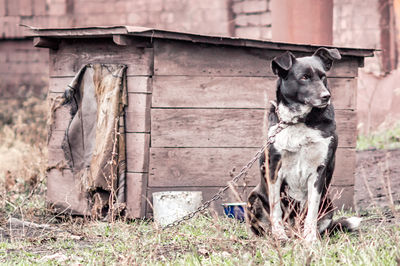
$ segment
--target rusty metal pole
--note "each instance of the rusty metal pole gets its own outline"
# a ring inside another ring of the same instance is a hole
[[[321,1],[315,0],[271,0],[272,26],[272,40],[283,42],[308,44],[327,45],[331,45],[333,31],[332,27],[333,21],[333,0],[325,0]]]

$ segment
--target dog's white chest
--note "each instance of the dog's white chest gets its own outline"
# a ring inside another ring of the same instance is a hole
[[[308,189],[308,182],[310,178],[315,179],[317,176],[317,170],[319,166],[324,164],[327,156],[330,142],[332,137],[324,138],[319,131],[306,126],[304,123],[300,123],[289,126],[281,131],[276,137],[276,140],[274,146],[281,154],[282,165],[279,173],[289,186],[289,195],[293,198],[304,203],[307,199]],[[269,134],[273,133],[276,127],[271,127]]]

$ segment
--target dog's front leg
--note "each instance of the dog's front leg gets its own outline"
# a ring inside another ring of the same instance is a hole
[[[281,200],[280,191],[282,183],[282,176],[279,172],[277,179],[269,184],[269,193],[270,199],[269,203],[270,203],[271,224],[271,228],[273,236],[280,240],[284,240],[288,239],[288,238],[285,232],[283,222],[282,215]]]
[[[315,175],[310,177],[307,184],[308,188],[308,209],[307,214],[304,225],[304,231],[303,235],[305,240],[308,242],[313,242],[317,240],[317,228],[318,214],[321,197],[321,192],[317,190],[319,189],[316,183],[319,175]]]

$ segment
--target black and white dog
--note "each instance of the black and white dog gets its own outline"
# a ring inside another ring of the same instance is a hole
[[[350,230],[355,229],[360,222],[359,218],[342,219],[336,222],[332,221],[333,211],[332,203],[327,196],[327,190],[331,181],[335,164],[335,154],[338,143],[333,107],[330,100],[331,94],[327,84],[326,71],[330,70],[334,60],[342,59],[338,49],[319,48],[312,56],[297,58],[289,51],[272,60],[272,70],[278,77],[276,93],[276,102],[271,105],[268,117],[269,126],[268,135],[274,135],[280,120],[286,127],[276,136],[275,141],[268,149],[268,160],[265,160],[265,154],[260,158],[261,176],[261,183],[249,194],[247,206],[247,220],[252,231],[257,235],[263,235],[270,230],[273,236],[279,239],[287,239],[285,225],[301,224],[304,239],[309,242],[316,240],[319,235],[336,227],[344,227]]]

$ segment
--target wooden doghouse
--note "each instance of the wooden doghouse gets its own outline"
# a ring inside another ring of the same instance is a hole
[[[288,50],[299,56],[312,54],[318,47],[309,45],[292,44],[224,37],[207,36],[135,27],[120,26],[64,29],[31,29],[35,47],[50,48],[50,96],[60,95],[81,66],[88,63],[118,63],[127,65],[128,106],[126,110],[127,192],[126,200],[128,217],[134,218],[152,215],[149,204],[153,192],[169,190],[202,190],[204,201],[208,199],[250,160],[265,141],[265,109],[275,97],[276,79],[270,68],[271,60],[276,56]],[[356,114],[356,101],[358,68],[363,66],[364,57],[373,55],[373,49],[338,48],[343,58],[340,62],[336,62],[328,75],[336,112],[337,128],[339,135],[339,145],[332,189],[332,193],[341,192],[341,197],[335,201],[338,206],[353,207],[356,134],[357,119]],[[75,213],[85,213],[86,201],[74,187],[73,177],[64,169],[53,168],[48,175],[48,202],[61,202],[69,196],[68,208]],[[60,143],[67,125],[64,121],[67,113],[61,109],[56,114],[55,129],[49,143],[49,164],[53,165],[63,159]],[[239,192],[251,190],[259,181],[259,169],[257,161],[244,180],[239,181]]]

